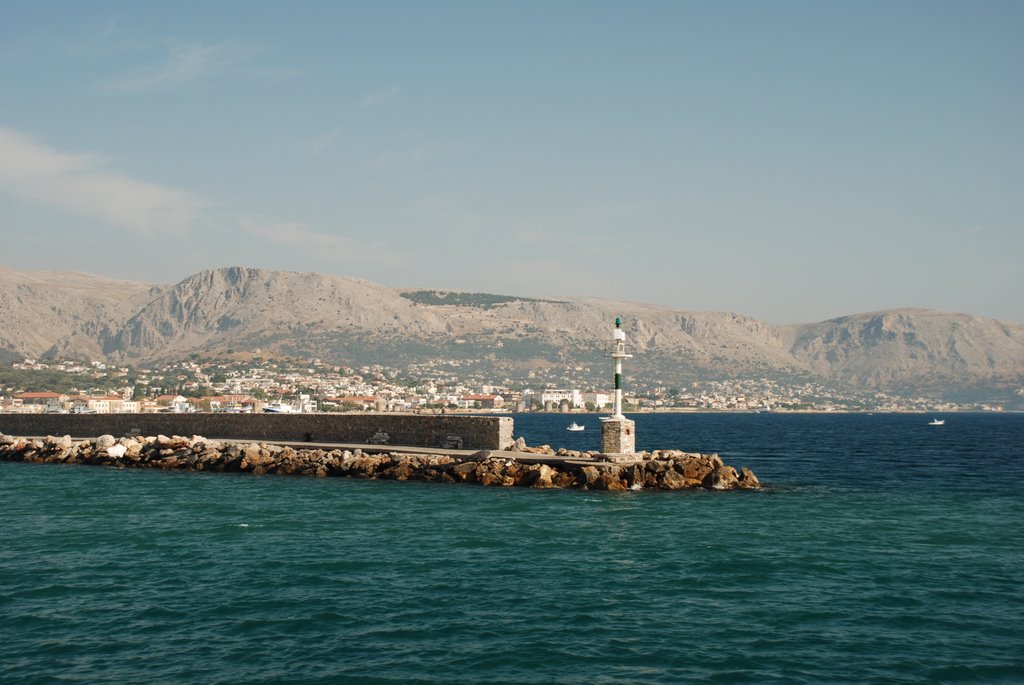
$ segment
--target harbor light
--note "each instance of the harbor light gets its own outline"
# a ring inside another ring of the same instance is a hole
[[[609,356],[613,359],[614,371],[614,407],[612,416],[602,418],[602,453],[617,455],[632,455],[635,451],[635,422],[626,418],[622,413],[622,360],[633,357],[627,353],[625,332],[622,328],[622,317],[616,317],[612,340],[612,350]]]
[[[626,344],[625,331],[621,328],[622,322],[621,317],[615,317],[615,327],[613,331],[612,350],[610,355],[614,361],[614,412],[611,418],[616,419],[621,419],[625,418],[622,412],[622,360],[632,358],[632,355],[626,353]]]

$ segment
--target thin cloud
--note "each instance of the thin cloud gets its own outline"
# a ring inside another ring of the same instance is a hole
[[[59,207],[75,214],[99,220],[147,235],[165,232],[184,234],[204,205],[199,199],[186,192],[154,184],[103,170],[104,159],[94,155],[67,153],[53,149],[15,131],[0,127],[0,189],[18,198]]]
[[[270,222],[251,217],[241,217],[240,222],[242,229],[250,235],[270,243],[290,248],[294,250],[307,253],[316,258],[371,261],[380,264],[397,265],[402,259],[379,243],[359,241],[343,236],[315,231],[304,224],[296,222]]]
[[[168,86],[194,81],[223,73],[234,64],[248,59],[251,55],[251,51],[235,41],[227,41],[216,45],[180,44],[172,46],[166,60],[160,65],[139,70],[108,82],[103,87],[108,90],[136,92],[153,90]]]
[[[375,168],[387,170],[412,168],[432,161],[450,154],[456,148],[450,144],[442,142],[422,142],[408,145],[404,147],[387,149],[379,151],[370,161]]]
[[[70,34],[60,33],[39,33],[21,34],[11,39],[0,42],[0,58],[21,61],[34,61],[44,57],[58,56],[67,58],[80,59],[96,55],[104,55],[124,50],[127,46],[140,47],[141,42],[135,39],[124,30],[116,19],[112,19],[93,30],[84,32],[76,30]]]
[[[370,93],[362,97],[359,101],[359,107],[368,108],[374,107],[394,98],[400,94],[400,90],[396,85],[391,87]]]
[[[299,149],[311,155],[315,156],[321,154],[332,146],[342,131],[340,127],[335,127],[330,131],[321,135],[313,137],[302,142],[298,146]]]
[[[512,233],[512,237],[518,242],[531,247],[537,247],[559,245],[563,245],[569,242],[565,237],[560,235],[551,229],[538,226],[522,228]]]
[[[99,53],[101,54],[123,50],[127,47],[138,47],[140,41],[122,26],[116,18],[107,21],[100,29],[76,38],[62,41],[69,55],[80,58]]]

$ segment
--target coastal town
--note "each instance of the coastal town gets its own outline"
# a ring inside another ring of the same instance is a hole
[[[600,370],[583,367],[531,371],[526,379],[493,379],[459,360],[415,365],[398,370],[376,365],[353,368],[312,360],[251,357],[234,359],[190,359],[151,369],[114,366],[101,362],[23,359],[0,370],[0,413],[74,413],[231,412],[235,413],[394,412],[434,413],[453,412],[602,412],[612,404],[613,390],[596,385]],[[959,404],[928,398],[897,397],[879,392],[857,392],[825,387],[815,383],[787,383],[776,380],[701,380],[682,387],[666,387],[655,379],[631,378],[623,399],[626,411],[809,412],[878,411],[882,412],[1003,411],[1003,406],[990,404]]]

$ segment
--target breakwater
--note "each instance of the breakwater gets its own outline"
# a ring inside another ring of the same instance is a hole
[[[247,443],[208,439],[200,436],[123,436],[102,435],[94,439],[76,440],[67,435],[29,438],[0,435],[0,460],[25,462],[94,465],[122,468],[148,468],[170,470],[365,478],[477,484],[487,486],[613,490],[642,489],[677,490],[700,488],[712,490],[758,489],[760,485],[755,474],[743,466],[739,471],[723,463],[719,456],[668,450],[637,454],[632,463],[613,463],[602,460],[602,455],[515,444],[518,451],[471,451],[453,450],[413,453],[376,447],[373,453],[359,449],[305,449],[259,442]]]

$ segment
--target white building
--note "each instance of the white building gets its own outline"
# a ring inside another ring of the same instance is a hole
[[[547,389],[541,392],[541,403],[546,406],[549,402],[556,406],[566,402],[573,408],[578,408],[584,405],[581,391],[577,389],[570,390],[562,389]]]
[[[603,409],[612,403],[612,396],[605,392],[592,391],[588,391],[581,394],[582,401],[585,406],[588,402],[594,405],[596,409]]]

